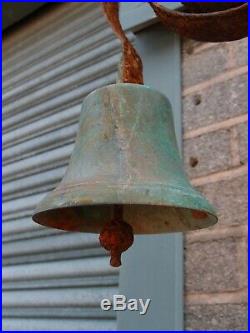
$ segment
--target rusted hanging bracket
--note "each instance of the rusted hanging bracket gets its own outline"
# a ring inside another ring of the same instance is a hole
[[[170,10],[155,2],[147,2],[151,7],[159,19],[168,29],[173,31],[184,37],[206,42],[221,42],[237,40],[248,36],[248,2],[231,2],[227,3],[223,2],[183,2],[184,7],[180,11]],[[135,49],[126,36],[121,26],[119,18],[119,3],[115,2],[103,2],[103,6],[107,19],[116,35],[121,40],[123,48],[123,57],[121,65],[121,81],[124,82],[143,84],[142,62]]]
[[[237,40],[246,37],[248,34],[248,3],[241,3],[236,7],[230,3],[185,3],[184,9],[187,8],[188,12],[182,11],[176,11],[170,10],[156,2],[149,2],[150,5],[163,24],[170,30],[174,31],[183,37],[205,42],[223,42]]]
[[[247,2],[191,2],[187,1],[182,3],[184,7],[183,9],[185,12],[196,13],[203,13],[216,12],[234,8],[236,7],[240,7],[242,5],[246,3]]]

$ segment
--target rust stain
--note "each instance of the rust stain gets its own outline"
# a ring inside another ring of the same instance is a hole
[[[209,216],[208,215],[206,212],[196,210],[193,210],[192,213],[193,218],[198,219],[205,219]]]

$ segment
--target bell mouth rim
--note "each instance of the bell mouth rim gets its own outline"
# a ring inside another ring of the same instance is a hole
[[[153,208],[157,206],[168,209],[186,210],[192,212],[205,213],[209,216],[209,221],[206,225],[202,226],[189,225],[186,229],[180,229],[168,230],[168,229],[156,232],[154,231],[134,231],[134,235],[147,235],[145,234],[155,235],[166,234],[180,232],[186,233],[187,232],[196,231],[215,226],[218,222],[218,218],[217,215],[207,211],[199,209],[195,209],[184,207],[180,207],[171,205],[141,204],[135,204],[137,203],[129,204],[121,204],[126,210],[126,206],[133,207],[139,207],[144,208],[145,206]],[[67,207],[59,207],[38,212],[34,212],[32,219],[34,222],[46,227],[54,228],[60,230],[75,232],[81,232],[85,233],[100,234],[101,228],[93,230],[94,229],[74,228],[65,228],[65,226],[56,225],[52,225],[48,223],[43,223],[41,220],[41,214],[54,213],[59,211],[61,212],[65,211],[70,208],[74,209],[93,208],[109,206],[111,207],[117,205],[117,203],[99,203],[101,204],[83,205],[78,205]],[[127,222],[125,216],[124,220]],[[81,226],[84,227],[84,225]]]
[[[74,226],[60,224],[57,220],[57,216],[74,210],[82,212],[76,214],[76,219],[86,211],[92,210],[95,211],[98,206],[100,210],[110,209],[115,205],[123,205],[127,209],[139,211],[142,208],[138,216],[145,210],[151,210],[152,217],[148,219],[147,223],[154,224],[154,215],[159,217],[159,211],[162,211],[164,216],[168,216],[168,211],[175,210],[177,215],[177,219],[183,220],[182,216],[189,214],[190,216],[184,219],[184,227],[188,224],[188,228],[180,229],[180,224],[176,223],[176,229],[172,230],[162,227],[161,231],[157,232],[152,227],[148,227],[147,232],[141,232],[140,228],[134,230],[135,234],[159,234],[173,232],[184,232],[193,230],[197,230],[212,226],[218,222],[218,218],[214,209],[202,195],[196,191],[189,193],[180,190],[180,188],[176,191],[177,199],[167,201],[173,194],[173,189],[168,184],[165,198],[160,188],[154,189],[156,192],[153,198],[147,195],[140,190],[139,200],[134,199],[132,204],[131,196],[135,189],[126,189],[126,197],[120,193],[120,197],[116,191],[111,191],[104,201],[103,198],[103,189],[91,194],[88,190],[86,193],[85,198],[80,189],[72,191],[72,187],[69,197],[66,192],[64,196],[57,189],[53,192],[40,203],[31,218],[38,223],[47,226],[51,226],[58,229],[73,231],[79,231],[97,233],[101,230],[97,228],[90,229],[92,221],[88,221],[89,225],[86,230],[82,225],[82,230],[78,230],[80,223],[73,221]],[[192,219],[191,215],[193,211],[207,214],[207,216],[197,220]],[[163,197],[162,202],[156,200],[160,192]],[[95,202],[89,200],[89,196],[95,198]],[[97,197],[96,192],[102,193],[102,196]],[[160,208],[156,211],[153,209],[157,207]],[[178,198],[180,202],[178,205]],[[185,204],[185,198],[187,201]],[[130,223],[129,219],[127,222]]]

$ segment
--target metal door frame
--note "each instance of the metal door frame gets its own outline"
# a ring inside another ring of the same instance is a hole
[[[157,236],[138,236],[132,248],[124,256],[124,265],[120,271],[119,293],[129,298],[152,298],[147,315],[140,315],[136,311],[118,311],[118,330],[152,330],[183,331],[183,238],[182,233]],[[139,3],[126,9],[127,13],[134,12],[129,18],[121,10],[121,20],[124,28],[135,28],[136,38],[136,47],[143,59],[146,84],[164,93],[170,100],[173,110],[177,138],[180,151],[182,138],[181,125],[181,69],[180,40],[178,36],[168,32],[158,24],[154,26],[155,18],[149,12],[145,4]],[[174,8],[179,3],[171,3]],[[143,18],[140,22],[139,17]]]

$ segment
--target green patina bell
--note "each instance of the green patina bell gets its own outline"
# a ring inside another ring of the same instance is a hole
[[[66,174],[61,182],[38,206],[33,216],[33,220],[43,225],[65,230],[72,231],[100,233],[103,229],[107,231],[100,241],[106,249],[105,238],[110,232],[105,229],[110,220],[121,226],[124,220],[129,227],[124,232],[129,234],[130,230],[137,234],[153,234],[194,230],[211,226],[217,222],[216,214],[213,208],[201,194],[192,188],[183,170],[182,163],[178,151],[170,103],[164,95],[144,85],[120,83],[98,89],[87,96],[84,101],[80,119],[80,126],[75,145]],[[117,232],[116,236],[122,238],[121,233]],[[133,242],[130,234],[129,244]],[[123,251],[127,247],[124,242]]]

